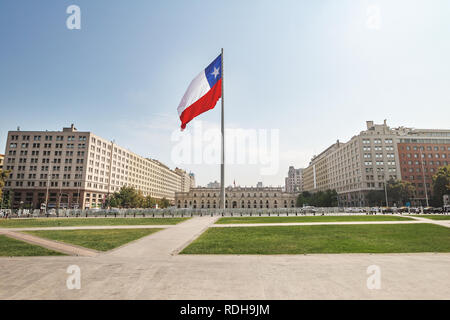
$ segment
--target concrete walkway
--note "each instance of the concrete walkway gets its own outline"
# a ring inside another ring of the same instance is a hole
[[[191,300],[204,299],[450,299],[450,254],[425,254],[347,254],[256,256],[248,255],[212,256],[178,255],[165,257],[134,257],[120,258],[102,255],[94,258],[78,257],[53,257],[0,259],[2,270],[0,274],[0,299],[187,299]],[[69,290],[66,285],[68,277],[67,268],[72,265],[78,265],[81,271],[81,290]],[[367,267],[377,265],[381,272],[381,288],[376,290],[367,289]]]
[[[162,230],[148,237],[145,237],[128,245],[123,246],[106,254],[110,256],[126,258],[127,257],[158,257],[171,255],[179,252],[201,234],[219,218],[217,217],[196,217],[190,219],[185,222],[175,225],[175,227]]]
[[[429,223],[446,227],[450,227],[450,221],[446,220],[435,220],[419,217],[410,216],[414,221],[359,221],[337,222],[306,222],[284,223],[253,223],[231,224],[213,224],[221,217],[216,216],[212,217],[196,217],[175,225],[159,225],[111,226],[79,226],[57,227],[39,227],[17,228],[0,228],[0,233],[13,238],[71,255],[92,257],[98,255],[98,251],[39,237],[21,232],[22,231],[57,230],[86,230],[131,229],[161,228],[165,230],[138,240],[114,250],[112,250],[105,254],[117,257],[133,257],[137,256],[156,257],[173,254],[177,254],[197,237],[210,227],[219,228],[244,227],[281,226],[302,226],[325,225],[347,225],[370,224],[406,224]]]
[[[93,257],[98,255],[98,251],[70,244],[60,242],[43,238],[28,234],[2,229],[0,230],[0,234],[22,241],[35,245],[36,245],[55,251],[63,253],[70,255],[79,256]]]
[[[407,254],[331,254],[297,255],[182,255],[176,254],[216,221],[217,217],[197,217],[128,244],[110,252],[92,257],[71,256],[57,257],[34,257],[0,258],[0,299],[211,299],[450,299],[450,253],[437,254],[429,253]],[[68,290],[66,283],[68,277],[67,268],[72,265],[78,265],[81,271],[81,290]],[[367,267],[377,265],[381,272],[381,288],[373,290],[367,289]],[[427,220],[413,223],[431,222]]]
[[[7,228],[0,228],[0,233],[12,238],[60,252],[71,255],[92,257],[98,255],[98,251],[35,236],[20,232],[24,231],[55,230],[96,230],[121,229],[136,229],[159,228],[165,229],[154,234],[137,240],[109,252],[105,254],[120,257],[131,257],[135,256],[158,257],[165,255],[176,254],[202,233],[219,218],[217,217],[206,217],[202,218],[196,217],[175,225],[148,225],[126,226],[85,226],[59,227]]]
[[[443,226],[449,228],[450,228],[450,220],[436,220],[420,217],[410,216],[411,218],[423,223],[429,223],[438,225]]]

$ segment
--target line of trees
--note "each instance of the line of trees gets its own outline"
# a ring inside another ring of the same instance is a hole
[[[3,193],[3,189],[10,175],[10,171],[8,171],[0,169],[0,207],[9,208],[11,205],[11,195],[8,191],[8,193]]]
[[[416,189],[410,182],[398,180],[391,179],[386,183],[386,192],[384,190],[372,190],[368,192],[366,198],[370,206],[386,206],[386,193],[387,192],[388,203],[390,206],[395,205],[397,206],[406,205],[406,203],[411,201],[415,196]]]
[[[437,207],[443,206],[443,196],[450,193],[450,165],[440,167],[432,179],[432,188],[427,190],[430,205]],[[389,205],[405,205],[416,197],[417,199],[416,189],[409,181],[391,180],[388,181],[386,186]],[[384,190],[373,190],[367,193],[366,199],[368,200],[370,206],[379,206],[386,205],[386,195]]]
[[[296,206],[299,207],[307,206],[324,207],[338,207],[338,196],[336,190],[327,190],[325,191],[320,191],[315,193],[311,193],[307,191],[305,191],[298,195],[297,200]]]
[[[107,207],[136,208],[152,208],[156,206],[163,208],[170,206],[170,202],[166,198],[156,199],[149,196],[143,196],[142,192],[138,191],[132,187],[122,187],[120,191],[113,194],[108,197],[105,203]],[[438,169],[432,180],[432,193],[429,189],[430,195],[430,204],[437,207],[443,205],[443,195],[450,194],[450,164]],[[387,187],[388,200],[390,205],[403,205],[415,198],[416,189],[409,181],[391,180],[387,182],[386,189]],[[338,198],[336,190],[327,190],[315,193],[311,193],[306,191],[300,194],[297,198],[297,207],[301,207],[305,205],[320,207],[333,207],[338,206]],[[11,198],[12,194],[3,193],[3,189],[11,172],[4,170],[0,170],[0,203],[2,207],[7,208],[11,207]],[[366,197],[370,206],[379,206],[386,205],[385,190],[371,190]]]
[[[443,206],[443,195],[450,195],[450,165],[442,167],[441,166],[433,177],[433,192],[431,202],[433,206]]]
[[[150,196],[144,196],[141,191],[139,191],[132,187],[128,187],[124,186],[117,192],[109,196],[106,200],[105,205],[106,207],[125,208],[155,208],[157,204],[159,208],[166,208],[170,206],[170,202],[166,198],[158,199],[153,198]]]

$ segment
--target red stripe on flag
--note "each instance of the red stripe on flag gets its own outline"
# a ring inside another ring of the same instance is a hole
[[[221,95],[222,88],[221,90],[222,79],[219,79],[213,87],[202,97],[187,108],[183,111],[180,117],[181,123],[182,121],[181,128],[182,130],[185,129],[186,125],[194,118],[203,113],[209,110],[214,108]]]

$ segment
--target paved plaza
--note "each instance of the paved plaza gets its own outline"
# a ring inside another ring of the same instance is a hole
[[[295,255],[181,255],[177,254],[215,222],[218,217],[196,217],[177,225],[165,226],[163,230],[105,253],[93,252],[82,252],[75,256],[0,258],[0,299],[450,299],[450,253],[388,254],[329,254]],[[81,289],[68,290],[66,283],[69,274],[65,272],[70,265],[78,265],[81,271]],[[381,273],[381,289],[367,289],[367,268],[372,265],[380,266]],[[420,221],[450,227],[450,221],[435,221],[416,217]],[[8,230],[2,229],[0,233],[10,232],[21,236],[20,229]],[[59,227],[58,229],[81,229],[87,227]],[[416,223],[419,221],[403,222],[390,221],[385,223]],[[37,239],[21,239],[33,242]],[[332,224],[349,224],[338,222]]]

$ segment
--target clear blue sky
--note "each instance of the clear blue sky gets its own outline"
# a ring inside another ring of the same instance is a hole
[[[373,120],[378,123],[387,118],[390,126],[409,126],[423,128],[450,128],[450,0],[370,0],[266,1],[262,0],[218,1],[205,0],[179,1],[87,1],[45,1],[1,0],[0,5],[0,150],[4,150],[7,131],[20,126],[22,130],[58,130],[73,123],[81,130],[92,131],[105,138],[111,139],[141,155],[159,159],[171,166],[171,133],[180,126],[176,109],[190,81],[225,48],[226,122],[230,127],[249,129],[280,129],[280,170],[276,175],[260,177],[257,165],[229,166],[227,173],[227,184],[255,185],[258,180],[273,185],[282,185],[289,165],[306,166],[312,155],[321,151],[337,139],[345,141],[365,128],[365,120]],[[194,171],[200,184],[219,179],[219,167],[191,165],[185,168]],[[66,25],[66,8],[73,3],[81,7],[81,30],[67,30]],[[380,30],[367,29],[367,8],[377,4],[381,13]],[[217,107],[199,118],[206,123],[218,125],[221,116]]]

